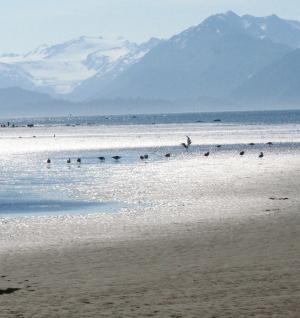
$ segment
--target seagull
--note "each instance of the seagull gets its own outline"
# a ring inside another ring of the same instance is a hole
[[[264,157],[264,153],[262,151],[259,156],[259,158],[263,158]]]
[[[68,165],[69,164],[71,163],[71,159],[69,158],[67,161]]]
[[[105,157],[101,157],[103,156],[97,158],[101,161],[105,161]]]
[[[170,155],[172,154],[169,153],[165,154],[166,159],[167,158],[170,158],[172,156]]]
[[[187,150],[188,150],[188,145],[185,143],[181,143],[182,146]]]
[[[48,157],[47,162],[48,165],[49,163],[50,165],[51,161]]]
[[[122,156],[113,156],[112,158],[116,160],[117,161],[122,158],[120,157]]]
[[[245,153],[245,151],[241,151],[240,154],[242,157]]]
[[[203,155],[207,157],[210,155],[210,152],[207,152]]]
[[[187,140],[187,142],[185,143],[181,143],[182,147],[183,146],[187,151],[189,147],[192,143],[192,142],[189,136],[186,136]]]
[[[78,158],[77,161],[77,163],[81,163],[81,158]]]

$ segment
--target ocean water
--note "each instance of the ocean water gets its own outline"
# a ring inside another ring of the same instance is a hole
[[[214,169],[223,160],[239,160],[239,152],[244,149],[248,158],[256,159],[262,150],[266,156],[280,157],[288,153],[298,155],[300,147],[300,111],[280,112],[214,113],[193,114],[151,115],[99,117],[44,118],[36,119],[9,119],[16,127],[0,128],[0,218],[74,214],[115,213],[143,206],[147,208],[158,203],[153,199],[149,199],[147,183],[153,174],[161,174],[166,181],[179,175],[183,164],[188,165],[191,160],[198,160],[204,170]],[[186,140],[186,135],[190,136],[193,142],[188,152],[180,144]],[[159,184],[151,184],[151,189],[159,192]],[[179,169],[170,170],[167,166],[170,162]],[[140,155],[149,154],[149,160],[141,160]],[[211,155],[204,161],[203,155],[207,150]],[[111,157],[116,155],[123,157],[117,161]],[[101,163],[98,156],[103,156],[107,159]],[[30,122],[36,126],[32,128],[25,127]],[[171,158],[165,158],[165,153],[171,153]],[[75,162],[80,156],[81,164]],[[266,145],[269,141],[273,142],[272,146]],[[67,158],[71,158],[71,164],[67,163]],[[49,157],[52,163],[45,163]],[[249,142],[254,142],[255,146],[250,146]],[[222,147],[216,148],[219,143]]]
[[[228,124],[232,123],[237,124],[275,124],[300,123],[300,110],[289,110],[287,111],[256,111],[234,112],[230,112],[190,113],[185,113],[142,115],[143,114],[135,115],[93,116],[83,116],[79,117],[75,116],[63,117],[26,118],[5,118],[0,121],[4,123],[9,122],[16,125],[25,125],[30,124],[46,126],[50,125],[128,125],[163,124],[197,123],[211,123],[217,121]]]

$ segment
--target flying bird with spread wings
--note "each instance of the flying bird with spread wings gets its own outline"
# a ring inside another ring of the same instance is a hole
[[[181,143],[182,146],[188,151],[189,148],[192,143],[192,142],[189,136],[186,136],[187,140],[187,142],[185,143]]]

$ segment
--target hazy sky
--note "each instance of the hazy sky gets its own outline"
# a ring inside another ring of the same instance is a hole
[[[300,20],[300,0],[0,0],[1,8],[1,14],[0,19],[1,23],[0,32],[1,41],[0,52],[28,51],[43,43],[52,44],[71,39],[80,35],[112,37],[122,35],[130,40],[140,42],[146,40],[152,36],[165,38],[175,34],[193,25],[199,24],[203,19],[212,14],[232,10],[240,14],[247,13],[260,16],[268,15],[274,13],[285,18]]]

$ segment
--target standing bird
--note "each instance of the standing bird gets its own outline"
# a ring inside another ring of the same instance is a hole
[[[172,154],[169,153],[165,154],[166,159],[167,158],[170,158],[172,156],[170,155]]]
[[[68,157],[67,163],[70,164],[71,163],[71,159],[69,158]]]
[[[103,156],[97,158],[101,161],[105,161],[105,157],[101,157]]]
[[[245,153],[245,151],[241,151],[240,154],[240,156],[243,156]]]
[[[206,157],[208,157],[210,154],[210,152],[207,152],[203,155]]]
[[[122,158],[120,157],[122,156],[113,156],[112,158],[117,161]]]
[[[263,158],[264,157],[264,153],[262,151],[259,156],[259,158]]]
[[[49,163],[50,165],[51,161],[48,157],[47,162],[48,165]]]
[[[81,163],[81,158],[77,158],[77,163],[81,164],[79,163]]]

